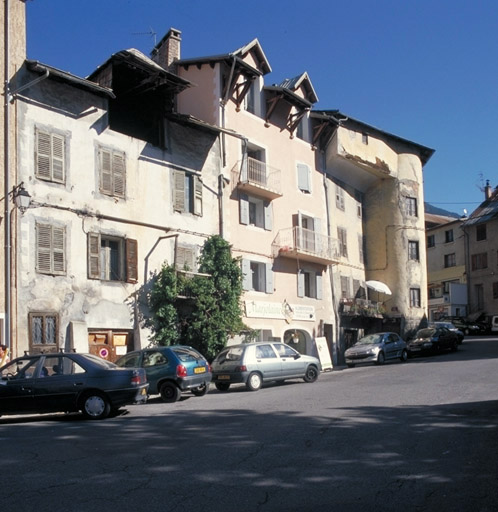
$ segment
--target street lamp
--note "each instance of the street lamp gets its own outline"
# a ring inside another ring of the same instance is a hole
[[[29,208],[31,200],[31,196],[28,191],[24,188],[24,184],[22,181],[20,184],[14,187],[12,191],[13,199],[14,203],[19,210],[23,213]]]

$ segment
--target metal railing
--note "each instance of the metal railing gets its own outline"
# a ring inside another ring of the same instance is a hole
[[[249,157],[241,162],[241,169],[239,179],[240,183],[247,183],[266,189],[281,193],[281,170],[272,167],[262,161],[260,161],[251,157]]]
[[[316,256],[324,260],[333,261],[337,261],[340,259],[339,248],[339,240],[330,237],[302,227],[296,226],[296,227],[280,230],[272,245],[278,254],[283,255],[287,252],[292,253],[308,254]]]

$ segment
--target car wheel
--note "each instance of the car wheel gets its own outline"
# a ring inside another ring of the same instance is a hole
[[[303,378],[306,383],[311,383],[315,382],[318,378],[319,374],[318,368],[316,366],[310,365],[306,370],[306,372],[304,378]]]
[[[385,361],[385,356],[383,352],[379,352],[377,359],[376,364],[381,365],[383,365]]]
[[[196,388],[194,388],[191,390],[194,395],[197,396],[204,396],[208,391],[208,386],[207,384],[203,384],[203,385]]]
[[[225,382],[217,382],[216,381],[215,386],[219,391],[228,391],[229,387],[230,389],[230,384]]]
[[[407,361],[408,359],[408,354],[407,350],[403,350],[400,357],[400,360],[402,363]]]
[[[350,368],[354,368],[355,366],[355,364],[353,363],[347,363],[347,367]]]
[[[178,401],[181,395],[181,391],[174,383],[170,382],[164,382],[160,387],[159,391],[161,397],[164,402],[170,403]]]
[[[252,391],[256,391],[260,389],[262,385],[262,379],[260,374],[256,372],[252,372],[249,376],[247,380],[246,386],[248,390]]]
[[[84,415],[89,419],[96,420],[104,419],[109,415],[111,410],[111,406],[109,401],[107,397],[103,394],[98,392],[92,392],[85,395],[82,400],[82,405],[81,410]]]

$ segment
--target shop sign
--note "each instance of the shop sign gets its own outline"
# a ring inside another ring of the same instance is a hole
[[[289,323],[292,321],[315,321],[315,310],[314,306],[288,304],[286,300],[282,303],[258,301],[245,301],[245,315],[249,318],[258,318],[279,319],[287,321]]]

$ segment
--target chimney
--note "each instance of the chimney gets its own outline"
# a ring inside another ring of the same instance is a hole
[[[152,60],[168,71],[172,72],[176,72],[176,68],[175,61],[180,60],[181,31],[171,28],[168,32],[154,48],[151,53]]]
[[[484,189],[485,196],[485,200],[491,199],[490,198],[492,194],[492,191],[489,180],[487,180],[486,183],[486,185]]]

